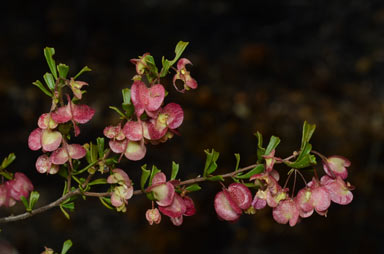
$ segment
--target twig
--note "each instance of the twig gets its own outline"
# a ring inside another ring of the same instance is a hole
[[[55,201],[52,202],[46,205],[28,212],[21,214],[17,215],[13,215],[6,217],[0,218],[0,224],[4,223],[17,221],[25,219],[46,211],[58,206],[69,198],[73,196],[80,195],[95,197],[104,197],[112,195],[110,192],[100,192],[102,193],[94,192],[82,192],[79,188],[69,192]],[[259,164],[254,164],[249,166],[248,166],[226,174],[220,175],[224,178],[232,177],[239,173],[249,170],[257,166]],[[200,182],[208,181],[206,177],[198,177],[183,181],[182,181],[176,185],[180,186],[192,184]],[[143,190],[136,190],[133,194],[135,195],[144,194]]]
[[[58,206],[63,202],[69,198],[73,196],[77,195],[81,193],[79,189],[70,192],[53,202],[49,204],[33,210],[32,211],[17,215],[13,215],[6,217],[0,218],[0,224],[10,222],[22,220],[33,216],[37,214],[41,213]]]

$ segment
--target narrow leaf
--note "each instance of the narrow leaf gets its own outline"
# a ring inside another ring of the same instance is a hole
[[[301,149],[303,149],[305,145],[305,144],[309,142],[316,128],[316,125],[314,124],[310,124],[305,121],[303,125],[302,136]]]
[[[98,137],[97,140],[97,144],[98,156],[99,158],[103,158],[104,156],[104,152],[105,142],[104,138],[100,137]]]
[[[82,68],[79,73],[75,75],[74,79],[75,79],[85,72],[92,71],[88,66],[86,66]]]
[[[86,152],[86,159],[88,163],[92,163],[91,151],[92,147],[91,149],[92,145],[92,142],[88,143],[90,144],[87,143],[83,145],[85,146],[83,146],[86,150],[87,154]]]
[[[263,146],[263,138],[261,133],[259,132],[255,133],[254,135],[257,137],[258,141],[257,156],[258,160],[256,160],[260,163],[263,159],[263,157],[261,156],[265,155],[265,148]]]
[[[54,91],[55,89],[55,81],[53,75],[50,73],[45,73],[43,76],[44,79],[48,87],[51,91]]]
[[[175,57],[171,62],[171,65],[173,65],[180,57],[188,45],[190,43],[188,42],[179,41],[177,45],[176,44],[175,52],[176,56]]]
[[[7,158],[4,158],[1,165],[1,169],[4,169],[8,167],[16,158],[15,154],[14,153],[10,153]]]
[[[152,190],[151,192],[147,192],[146,195],[146,196],[149,200],[154,201],[156,200],[154,196]]]
[[[97,179],[96,179],[92,181],[88,184],[89,186],[96,185],[108,184],[107,179],[105,178],[99,178]]]
[[[124,108],[125,114],[124,118],[130,119],[132,116],[134,112],[134,105],[132,104],[124,104],[123,102],[122,106],[123,110]]]
[[[181,55],[184,51],[187,46],[188,46],[189,42],[187,42],[179,41],[175,49],[175,54],[176,54],[173,60],[166,60],[163,56],[162,60],[162,64],[163,66],[160,75],[160,77],[162,77],[166,76],[170,67],[179,59]]]
[[[130,89],[128,88],[124,88],[126,89],[122,89],[123,100],[122,107],[125,111],[126,114],[125,114],[127,118],[131,117],[134,112],[134,107],[132,103],[131,102],[131,96]]]
[[[236,153],[234,155],[236,159],[236,166],[234,171],[238,170],[240,161],[240,154]]]
[[[165,77],[168,73],[169,69],[171,66],[170,61],[166,59],[165,59],[164,55],[162,58],[162,68],[160,73],[160,77]]]
[[[239,174],[235,176],[235,178],[242,179],[248,179],[252,176],[256,174],[258,174],[264,171],[265,169],[264,165],[260,164],[261,165],[258,165],[246,173],[241,175]]]
[[[94,144],[92,142],[90,147],[91,149],[91,160],[92,162],[97,161],[98,157],[98,147],[97,143],[96,145]]]
[[[121,117],[122,118],[124,118],[125,120],[126,117],[127,116],[116,107],[112,106],[109,106],[109,108],[117,112]]]
[[[176,179],[177,173],[178,175],[179,168],[179,164],[178,164],[173,161],[172,162],[172,167],[171,180],[172,180]]]
[[[123,103],[124,104],[131,104],[131,96],[130,89],[128,88],[124,88],[126,89],[122,89]]]
[[[267,155],[271,153],[273,149],[274,150],[277,147],[280,142],[280,139],[279,138],[275,136],[271,136],[269,143],[265,151],[265,155]]]
[[[214,173],[217,168],[217,164],[214,160],[210,165],[208,169],[207,170],[207,175],[212,175],[210,174]]]
[[[111,205],[111,203],[110,198],[104,197],[99,197],[100,202],[107,208],[111,210],[115,210],[114,209]]]
[[[210,181],[224,181],[224,178],[220,175],[215,175],[217,176],[213,176],[206,178],[206,179]]]
[[[146,63],[148,72],[146,73],[150,76],[149,77],[147,76],[148,79],[150,83],[151,83],[154,77],[155,79],[158,75],[158,70],[155,63],[153,56],[149,55],[146,55],[144,59]]]
[[[186,187],[186,189],[188,192],[192,192],[201,190],[201,187],[197,184],[191,184],[193,185],[188,185],[190,186]]]
[[[32,210],[34,207],[40,196],[40,195],[37,191],[33,191],[30,193],[29,202],[29,208]]]
[[[147,170],[146,167],[147,165],[145,164],[141,167],[142,171],[142,172],[140,184],[141,190],[144,190],[145,189],[145,185],[150,175],[150,170]]]
[[[256,186],[254,183],[243,183],[246,187],[251,188],[252,188]]]
[[[52,93],[46,89],[42,83],[40,82],[42,81],[37,80],[36,81],[32,83],[34,85],[38,87],[41,91],[47,95],[47,96],[52,97]]]
[[[53,48],[48,47],[44,48],[44,54],[48,65],[51,72],[55,79],[57,79],[57,74],[55,60],[53,58],[53,54],[54,56],[55,52],[54,48]]]
[[[290,167],[293,168],[299,169],[309,167],[317,164],[315,155],[306,154],[308,155],[303,156],[299,159],[294,162],[286,162],[285,164]]]
[[[217,165],[216,161],[217,161],[219,156],[219,152],[216,152],[213,148],[210,152],[208,149],[203,152],[205,152],[207,156],[205,165],[203,175],[205,177],[211,174],[217,169]]]
[[[20,198],[27,211],[30,211],[31,210],[28,203],[27,199],[23,196],[20,196]]]
[[[62,206],[61,204],[60,206],[59,206],[62,212],[67,219],[70,220],[70,217],[67,211],[65,211],[65,210]]]
[[[62,248],[61,254],[66,254],[68,251],[72,246],[72,241],[68,239],[68,240],[65,241]]]
[[[294,162],[285,162],[286,165],[290,167],[299,169],[302,168],[308,167],[316,164],[316,157],[312,155],[309,154],[312,149],[312,145],[310,143],[306,143],[300,152],[299,156],[297,158]]]
[[[67,75],[69,70],[69,66],[65,64],[61,63],[57,65],[57,69],[59,73],[59,77],[65,79],[67,78]]]
[[[67,209],[71,211],[73,211],[75,209],[75,205],[74,202],[68,202],[70,203],[66,203],[61,205],[62,207]]]

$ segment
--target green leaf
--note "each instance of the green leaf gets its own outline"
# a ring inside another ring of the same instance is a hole
[[[280,139],[279,138],[275,136],[271,136],[269,143],[265,151],[265,155],[267,155],[271,153],[273,149],[274,150],[277,147],[280,142]]]
[[[217,175],[215,176],[207,177],[206,179],[210,181],[224,181],[224,179],[221,175]]]
[[[43,77],[48,87],[51,91],[54,91],[55,89],[55,81],[52,74],[50,73],[45,73]]]
[[[191,185],[190,185],[185,188],[188,192],[192,192],[201,190],[201,187],[197,184],[196,183]]]
[[[150,175],[150,170],[148,170],[146,169],[147,165],[145,164],[141,167],[142,171],[141,179],[140,183],[141,189],[142,190],[144,191],[145,187],[145,185]]]
[[[261,133],[257,131],[257,133],[253,134],[257,137],[258,141],[258,145],[257,154],[258,161],[260,164],[263,159],[263,157],[261,156],[265,155],[265,148],[263,146],[263,138]]]
[[[241,174],[236,175],[235,178],[242,179],[248,179],[252,176],[256,174],[258,174],[264,171],[265,169],[264,165],[263,164],[259,164],[261,165],[258,165],[246,173],[241,175]]]
[[[111,210],[114,210],[114,207],[111,206],[111,203],[110,198],[104,197],[99,197],[100,202],[107,208]]]
[[[123,103],[124,104],[128,105],[131,104],[131,96],[130,89],[128,88],[124,88],[126,89],[122,89]]]
[[[176,179],[177,173],[178,175],[179,168],[179,164],[178,164],[173,161],[172,162],[172,167],[171,180],[172,180]]]
[[[252,188],[256,186],[254,183],[243,183],[246,187],[251,188]]]
[[[147,192],[146,195],[147,198],[152,201],[156,201],[156,200],[154,196],[152,190],[151,192]]]
[[[55,60],[53,58],[53,54],[54,56],[55,52],[54,48],[47,47],[45,48],[44,49],[44,54],[50,70],[55,79],[57,79],[57,74]]]
[[[37,191],[33,191],[30,193],[29,202],[29,208],[32,210],[34,207],[40,196],[40,195]]]
[[[96,141],[97,141],[98,159],[99,158],[103,158],[104,156],[104,152],[105,142],[104,138],[100,137],[98,137]]]
[[[108,184],[107,179],[105,178],[99,178],[97,179],[96,179],[92,181],[88,184],[89,186],[96,185]]]
[[[125,114],[127,118],[129,118],[133,115],[134,111],[134,107],[132,103],[131,102],[131,96],[130,89],[128,88],[124,88],[126,89],[122,89],[123,100],[122,107],[125,111]]]
[[[307,123],[307,121],[305,121],[303,125],[302,135],[301,148],[302,149],[304,148],[305,144],[309,142],[316,128],[316,125],[314,124],[310,125],[312,124]]]
[[[91,152],[92,143],[91,141],[88,145],[88,143],[84,145],[84,147],[86,150],[86,157],[85,155],[86,160],[88,163],[92,163]]]
[[[240,154],[236,153],[234,155],[236,159],[236,166],[234,171],[238,170],[240,161]]]
[[[62,195],[63,197],[68,191],[67,181],[64,182],[64,187]]]
[[[155,63],[153,56],[152,56],[148,54],[144,58],[145,63],[146,61],[147,68],[145,69],[149,70],[146,72],[146,76],[150,84],[151,83],[152,83],[154,79],[156,79],[158,76],[158,70]]]
[[[292,168],[294,168],[299,169],[304,168],[318,164],[317,163],[315,155],[307,154],[299,158],[294,162],[285,162],[286,165]]]
[[[72,246],[72,241],[68,239],[68,240],[65,241],[62,248],[61,254],[66,254],[68,251]]]
[[[4,169],[8,167],[16,158],[15,154],[14,153],[10,153],[7,158],[4,158],[1,165],[1,169]]]
[[[91,152],[90,154],[92,163],[93,162],[94,162],[98,160],[98,147],[97,143],[96,145],[92,143],[91,142],[90,150],[91,148]]]
[[[23,196],[20,196],[20,198],[22,202],[26,209],[26,211],[30,211],[31,210],[28,203],[27,199]]]
[[[62,212],[67,219],[70,220],[70,217],[67,211],[66,212],[62,205],[59,206]]]
[[[163,66],[160,73],[160,77],[162,77],[166,76],[168,72],[170,67],[180,58],[181,54],[182,54],[189,43],[190,42],[187,42],[179,41],[175,49],[175,54],[176,54],[173,60],[168,60],[163,57],[162,60],[162,66]]]
[[[109,108],[117,112],[121,117],[122,118],[124,119],[127,118],[125,114],[118,109],[118,108],[113,106],[109,106]]]
[[[52,97],[52,93],[45,88],[41,81],[37,80],[36,81],[32,83],[34,85],[38,87],[41,91],[47,95],[47,96]]]
[[[129,105],[123,104],[122,103],[122,108],[123,108],[125,112],[125,117],[123,117],[129,119],[131,118],[133,114],[135,109],[133,104],[127,104]]]
[[[75,206],[74,202],[68,202],[70,203],[65,203],[61,205],[62,207],[67,209],[71,211],[73,211],[75,208]]]
[[[312,145],[310,143],[306,143],[300,152],[300,153],[297,159],[299,160],[306,155],[307,155],[311,152],[312,148]]]
[[[69,71],[69,66],[65,64],[61,63],[58,66],[57,64],[57,69],[59,73],[59,77],[65,79],[66,79],[67,75]]]
[[[82,68],[78,74],[77,73],[73,79],[75,79],[85,72],[92,71],[88,66],[86,66]]]
[[[74,179],[79,185],[80,188],[81,186],[85,181],[85,179],[84,178],[80,178],[80,179],[74,175],[72,175],[72,179]]]
[[[308,154],[304,156],[292,163],[285,163],[288,167],[299,169],[308,167],[316,164],[316,158],[314,155],[310,155]]]
[[[156,74],[158,72],[153,56],[152,56],[149,54],[145,56],[144,59],[148,67],[150,67],[150,71],[153,67],[153,70]]]
[[[292,168],[298,168],[296,169],[305,168],[317,164],[316,159],[316,157],[312,155],[310,155],[311,149],[312,151],[312,146],[310,143],[306,143],[300,152],[299,156],[297,158],[294,162],[284,162],[286,165]]]
[[[219,152],[216,152],[213,148],[210,152],[209,149],[207,149],[203,152],[205,152],[207,156],[205,165],[204,170],[203,176],[205,177],[211,174],[217,169],[217,165],[216,161],[217,161],[219,156]]]

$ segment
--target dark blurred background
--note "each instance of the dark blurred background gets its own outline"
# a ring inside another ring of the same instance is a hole
[[[181,178],[186,179],[201,174],[204,161],[204,149],[213,148],[220,152],[219,173],[231,171],[236,163],[233,153],[241,153],[241,167],[255,162],[257,141],[253,134],[258,130],[267,138],[274,134],[283,139],[276,155],[284,157],[299,148],[302,122],[306,120],[318,126],[311,144],[326,155],[344,155],[352,161],[348,180],[356,186],[353,202],[349,206],[331,205],[327,218],[315,215],[292,228],[274,222],[270,209],[266,208],[253,216],[242,216],[237,223],[228,223],[218,220],[213,209],[214,194],[222,188],[217,183],[203,184],[203,192],[191,194],[197,205],[197,215],[185,218],[182,227],[174,227],[164,216],[161,225],[148,226],[144,214],[151,203],[141,196],[130,200],[127,213],[121,214],[106,209],[94,198],[78,204],[70,222],[56,209],[20,222],[1,225],[0,237],[4,254],[7,243],[21,253],[40,253],[46,245],[59,251],[65,239],[71,238],[75,244],[70,253],[358,253],[384,253],[381,241],[384,236],[382,190],[384,179],[383,167],[384,59],[384,3],[380,0],[320,1],[289,0],[283,1],[211,1],[197,0],[85,1],[16,1],[3,2],[0,11],[0,105],[1,109],[0,156],[15,152],[18,158],[11,168],[26,173],[33,181],[41,196],[40,205],[53,201],[62,191],[63,185],[59,176],[42,176],[35,170],[34,163],[40,152],[30,151],[27,146],[28,135],[37,125],[37,118],[50,108],[50,100],[31,83],[48,71],[42,50],[47,45],[56,48],[56,60],[70,65],[72,76],[86,64],[94,70],[82,76],[90,85],[84,100],[98,111],[91,122],[81,126],[81,135],[76,140],[83,143],[100,136],[105,125],[117,123],[118,118],[107,106],[121,104],[121,89],[129,86],[135,70],[129,60],[149,51],[160,64],[162,55],[172,59],[174,47],[179,40],[191,42],[184,55],[192,61],[191,74],[199,82],[199,89],[178,95],[172,88],[168,78],[169,100],[183,104],[186,119],[180,130],[181,135],[160,146],[148,146],[148,154],[141,163],[125,163],[121,166],[137,181],[142,163],[155,164],[169,174],[172,160],[181,164]],[[10,211],[18,214],[22,208],[18,205]],[[1,207],[0,211],[4,216],[10,210]]]

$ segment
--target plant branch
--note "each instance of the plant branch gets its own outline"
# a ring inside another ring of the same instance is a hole
[[[79,188],[69,192],[55,201],[52,202],[46,205],[28,212],[21,214],[17,215],[13,215],[6,217],[0,218],[0,224],[17,221],[21,220],[26,219],[35,215],[46,211],[58,206],[72,196],[81,195],[93,197],[106,197],[112,194],[109,192],[100,192],[102,193],[94,192],[82,192]],[[253,164],[248,166],[226,174],[220,175],[224,178],[229,178],[234,176],[239,173],[249,170],[257,166],[259,164]],[[195,178],[183,181],[182,181],[176,185],[180,186],[192,184],[200,182],[208,181],[208,179],[200,176]],[[133,194],[135,195],[144,194],[143,190],[136,190]]]
[[[0,224],[10,222],[22,220],[31,217],[35,215],[46,211],[58,206],[63,202],[69,198],[73,196],[77,195],[81,193],[79,189],[77,189],[70,192],[53,202],[49,203],[49,204],[36,209],[33,209],[32,211],[17,215],[13,215],[6,217],[0,218]]]
[[[220,175],[224,178],[229,178],[234,176],[239,173],[249,170],[255,167],[260,164],[253,164],[248,166],[226,174]],[[209,180],[205,177],[197,177],[195,178],[183,181],[182,181],[176,185],[179,186],[180,186],[192,184],[200,182],[208,181]],[[141,190],[137,190],[133,193],[134,195],[143,194],[143,191]]]

